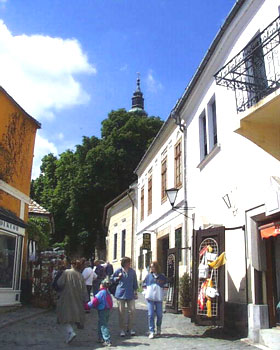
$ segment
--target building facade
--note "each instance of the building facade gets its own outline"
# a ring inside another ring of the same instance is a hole
[[[25,233],[25,229],[28,218],[28,208],[30,200],[29,196],[32,164],[35,138],[37,129],[40,128],[40,124],[23,110],[3,88],[0,88],[0,123],[1,127],[0,136],[0,238],[0,306],[20,304],[21,284],[26,279],[27,261],[27,237]]]
[[[185,167],[186,201],[191,208],[194,227],[192,243],[193,302],[195,322],[202,324],[227,324],[244,330],[248,328],[248,335],[253,341],[272,346],[265,329],[279,325],[279,314],[276,309],[280,299],[280,274],[279,270],[280,250],[279,222],[280,218],[279,186],[280,182],[280,160],[279,75],[280,71],[279,58],[280,38],[279,1],[246,0],[237,1],[210,47],[193,78],[172,112],[175,121],[183,120],[185,144]],[[211,311],[208,315],[205,305],[201,308],[198,303],[205,279],[199,276],[199,268],[203,262],[203,248],[210,246],[217,256],[225,252],[226,264],[218,269],[212,271],[211,278],[221,294],[212,300]]]
[[[137,272],[139,280],[143,280],[148,271],[149,266],[151,261],[156,260],[160,265],[162,272],[168,276],[174,285],[172,290],[175,294],[171,298],[174,302],[171,307],[177,309],[178,305],[177,301],[177,286],[179,277],[185,272],[190,269],[190,250],[191,244],[190,240],[193,222],[191,216],[190,209],[188,212],[185,197],[185,175],[184,145],[185,139],[183,133],[170,116],[161,129],[151,145],[143,157],[135,171],[138,177],[138,215],[135,242],[135,254],[137,257]],[[172,209],[166,190],[170,189],[176,189],[178,192],[175,205]],[[176,248],[176,254],[172,251]]]
[[[134,247],[134,235],[137,212],[137,199],[135,193],[135,185],[132,186],[106,205],[104,209],[103,224],[107,231],[106,240],[106,260],[110,262],[115,270],[121,266],[121,259],[126,256],[132,258],[132,267],[135,268]]]

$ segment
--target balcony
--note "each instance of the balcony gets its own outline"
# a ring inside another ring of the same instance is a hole
[[[240,124],[235,131],[254,142],[280,161],[280,114],[279,116],[280,105],[280,17],[278,17],[260,33],[256,36],[231,60],[215,74],[216,84],[235,91],[236,107],[240,120]]]

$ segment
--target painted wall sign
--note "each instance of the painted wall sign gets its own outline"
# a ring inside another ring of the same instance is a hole
[[[1,219],[0,220],[0,229],[5,229],[3,230],[9,231],[15,233],[21,233],[20,231],[20,227],[14,224],[8,222]]]
[[[151,250],[151,234],[149,233],[144,233],[143,236],[143,242],[142,249]]]

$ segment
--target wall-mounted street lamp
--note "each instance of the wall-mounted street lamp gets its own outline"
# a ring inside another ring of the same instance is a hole
[[[193,220],[193,219],[189,217],[184,213],[179,211],[178,209],[185,211],[190,209],[194,209],[193,207],[189,207],[175,206],[175,203],[179,189],[173,188],[169,188],[171,189],[166,189],[166,194],[170,203],[172,207],[172,210],[176,211],[181,214],[190,219]]]
[[[181,132],[184,132],[185,128],[185,126],[183,122],[182,121],[180,114],[173,109],[171,113],[171,117],[175,120],[175,124],[179,126]]]
[[[224,195],[222,198],[224,201],[228,209],[232,208],[231,207],[231,204],[230,199],[228,194]]]
[[[174,188],[169,188],[171,189],[167,189],[166,192],[167,196],[172,207],[173,208],[175,203],[178,192],[178,189]]]

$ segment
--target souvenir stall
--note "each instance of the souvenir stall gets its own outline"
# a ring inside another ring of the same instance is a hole
[[[52,282],[57,272],[61,266],[61,262],[65,259],[65,253],[63,249],[58,251],[45,251],[40,253],[37,258],[32,264],[33,287],[32,290],[32,302],[34,306],[46,308],[50,307],[55,305],[56,301],[56,293],[52,287]]]

